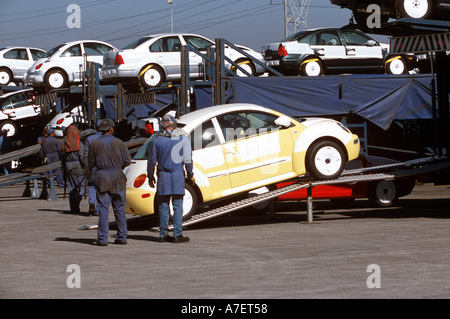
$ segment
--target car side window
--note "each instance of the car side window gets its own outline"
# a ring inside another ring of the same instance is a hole
[[[23,60],[28,60],[28,55],[26,49],[13,49],[11,50],[10,50],[4,54],[4,58],[8,59]]]
[[[89,56],[103,56],[103,54],[113,49],[105,45],[99,43],[95,43],[87,42],[89,43],[84,43],[84,47],[85,53]]]
[[[205,39],[199,37],[193,36],[184,36],[185,41],[191,46],[196,49],[200,51],[206,51],[209,46],[210,48],[213,44]]]
[[[2,110],[17,108],[29,105],[30,103],[28,97],[24,94],[15,94],[6,100],[2,107]]]
[[[363,35],[354,31],[348,30],[341,30],[341,32],[345,41],[347,45],[364,45],[368,42],[367,41],[371,40],[370,38]]]
[[[67,57],[82,56],[81,51],[81,47],[78,43],[77,45],[74,45],[65,50],[61,55],[61,57]]]
[[[251,136],[257,136],[255,135],[270,133],[271,130],[278,128],[276,124],[274,123],[277,117],[271,114],[259,112],[235,112],[216,117],[217,119],[227,142]]]
[[[180,52],[181,50],[181,45],[180,41],[178,37],[166,37],[164,38],[158,39],[158,40],[151,44],[149,48],[150,52]]]
[[[31,49],[30,50],[31,54],[34,61],[38,60],[38,59],[43,57],[45,54],[45,52],[37,50]]]
[[[220,144],[220,142],[215,129],[211,121],[210,120],[203,123],[193,130],[189,137],[191,144],[193,150],[202,149],[208,147],[214,146]]]
[[[312,45],[341,45],[341,43],[338,35],[336,31],[326,31],[322,32],[319,32],[312,37],[311,36],[310,43]]]

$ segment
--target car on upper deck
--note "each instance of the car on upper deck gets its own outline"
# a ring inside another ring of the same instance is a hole
[[[193,151],[193,157],[195,185],[185,184],[186,192],[183,211],[184,219],[192,215],[197,208],[197,204],[213,201],[248,192],[258,188],[297,178],[308,173],[316,180],[334,179],[340,176],[346,162],[358,157],[360,149],[359,138],[340,122],[323,118],[311,118],[298,121],[274,110],[252,104],[235,103],[209,107],[188,113],[178,119],[178,127],[184,131],[190,140]],[[147,161],[152,143],[157,134],[153,134],[135,156],[131,164],[124,171],[127,177],[126,213],[141,215],[153,214],[155,210],[155,197],[156,189],[148,185],[147,168]]]
[[[209,39],[199,35],[193,34],[157,34],[140,38],[127,45],[117,52],[109,52],[104,55],[104,59],[102,71],[102,80],[107,83],[131,83],[138,84],[145,89],[157,87],[161,86],[164,82],[181,81],[181,47],[185,45],[189,45],[201,53],[205,55],[208,48],[215,46],[215,43]],[[226,45],[225,50],[225,56],[238,65],[251,75],[262,75],[266,69],[251,60],[258,59],[262,64],[265,61],[259,53],[249,48],[242,46],[235,46],[253,58],[251,59],[238,51]],[[189,75],[191,79],[202,79],[205,67],[204,59],[193,51],[189,52]],[[246,74],[226,61],[224,66],[240,75]]]
[[[329,0],[333,4],[351,10],[356,21],[363,29],[366,27],[366,23],[368,16],[373,12],[366,12],[369,5],[374,4],[379,6],[381,10],[381,22],[386,22],[391,18],[395,19],[402,18],[429,19],[442,20],[447,21],[450,17],[450,0]]]
[[[5,48],[0,48],[0,85],[7,85],[13,82],[18,83],[23,82],[24,75],[34,62],[40,58],[45,55],[45,51],[37,48],[23,47],[9,47]]]
[[[82,83],[86,66],[85,60],[92,61],[101,65],[103,62],[103,54],[112,50],[116,50],[115,47],[105,42],[93,40],[83,40],[81,41],[73,41],[61,44],[48,51],[44,56],[36,61],[27,71],[24,79],[26,85],[30,85],[36,88],[44,87],[49,90],[68,88],[70,84]]]
[[[331,74],[356,73],[375,73],[404,74],[408,72],[408,66],[406,60],[402,55],[389,55],[388,45],[384,46],[369,36],[357,30],[350,28],[321,28],[298,32],[278,42],[262,45],[261,53],[269,66],[286,75],[293,75],[316,76]]]

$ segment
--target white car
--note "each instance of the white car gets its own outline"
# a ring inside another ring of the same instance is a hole
[[[355,73],[375,73],[404,74],[408,72],[407,59],[399,55],[390,55],[388,49],[364,33],[348,28],[322,28],[300,31],[278,42],[263,45],[261,51],[269,66],[286,75],[318,76],[332,74]]]
[[[45,51],[37,48],[21,47],[8,47],[6,48],[0,48],[0,85],[7,85],[13,82],[23,82],[24,75],[34,62],[40,58],[45,55]]]
[[[103,82],[117,83],[119,82],[123,83],[130,82],[139,83],[145,89],[161,86],[164,82],[177,81],[181,80],[181,63],[180,56],[181,46],[188,44],[205,55],[207,48],[214,46],[214,42],[204,37],[194,34],[159,34],[141,38],[129,44],[117,52],[109,52],[104,55],[104,61],[101,73]],[[225,50],[225,55],[231,60],[247,71],[250,75],[259,75],[264,73],[265,69],[257,63],[252,62],[249,58],[226,45]],[[199,79],[203,76],[204,70],[204,66],[203,59],[194,52],[190,52],[189,57],[189,67],[191,79]],[[264,64],[265,63],[263,58],[260,53],[243,46],[236,46]],[[244,75],[244,73],[227,62],[225,66],[229,69],[234,69],[238,75]]]
[[[8,136],[16,136],[19,128],[30,123],[35,123],[39,121],[40,111],[40,106],[36,105],[32,95],[33,89],[26,89],[24,90],[20,90],[4,94],[0,96],[0,133],[4,129],[8,130]]]
[[[75,41],[61,44],[48,51],[44,57],[36,61],[28,70],[25,76],[25,84],[35,87],[40,87],[44,86],[50,90],[66,88],[71,84],[79,83],[83,80],[85,64],[84,57],[85,55],[88,61],[92,61],[99,64],[103,64],[103,54],[116,48],[109,44],[101,41],[87,40],[82,41]]]
[[[54,130],[55,136],[60,137],[64,136],[63,132],[65,127],[66,129],[70,124],[79,125],[86,123],[86,120],[84,119],[82,105],[80,104],[70,104],[67,106],[54,116],[46,126]]]
[[[339,177],[346,162],[359,157],[360,145],[359,138],[341,123],[330,119],[318,118],[305,119],[298,121],[273,110],[258,105],[237,103],[209,107],[186,114],[179,118],[177,125],[189,136],[193,151],[193,157],[195,185],[185,184],[186,194],[184,198],[183,216],[186,218],[194,213],[199,203],[220,199],[292,179],[308,173],[316,179],[333,179]],[[154,134],[138,152],[130,164],[124,171],[127,177],[126,213],[141,215],[153,214],[156,189],[148,186],[147,169],[147,160]]]

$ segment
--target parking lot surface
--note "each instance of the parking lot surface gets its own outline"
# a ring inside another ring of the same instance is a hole
[[[185,229],[184,235],[190,237],[191,242],[179,244],[157,242],[158,232],[145,226],[130,225],[128,245],[114,245],[113,230],[107,247],[95,246],[96,230],[80,230],[80,226],[96,224],[98,218],[87,215],[88,205],[86,199],[82,203],[82,214],[69,213],[68,199],[63,199],[62,189],[57,189],[59,199],[51,201],[21,197],[25,185],[2,187],[0,197],[0,248],[2,263],[0,274],[0,298],[79,298],[234,299],[361,298],[450,298],[450,281],[448,277],[450,229],[450,186],[416,185],[412,194],[401,199],[396,207],[385,209],[373,209],[366,200],[356,201],[350,208],[338,209],[327,201],[314,201],[314,223],[306,223],[306,204],[301,202],[277,203],[275,219],[271,220],[269,215],[243,211],[220,217]]]

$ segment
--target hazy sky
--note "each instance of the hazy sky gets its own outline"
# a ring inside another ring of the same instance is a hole
[[[186,32],[200,34],[211,39],[222,38],[234,43],[248,46],[258,51],[263,44],[280,40],[284,37],[283,0],[174,0],[171,7],[167,0],[47,0],[43,1],[29,0],[0,0],[0,47],[11,46],[24,46],[37,47],[46,50],[66,41],[91,39],[105,41],[119,48],[144,35],[171,32],[171,8],[173,12],[173,22],[174,32]],[[347,24],[351,16],[350,11],[331,4],[329,0],[311,0],[307,17],[307,28],[339,27]],[[71,3],[80,6],[80,28],[69,28],[67,21],[75,22],[72,10],[66,11]]]

